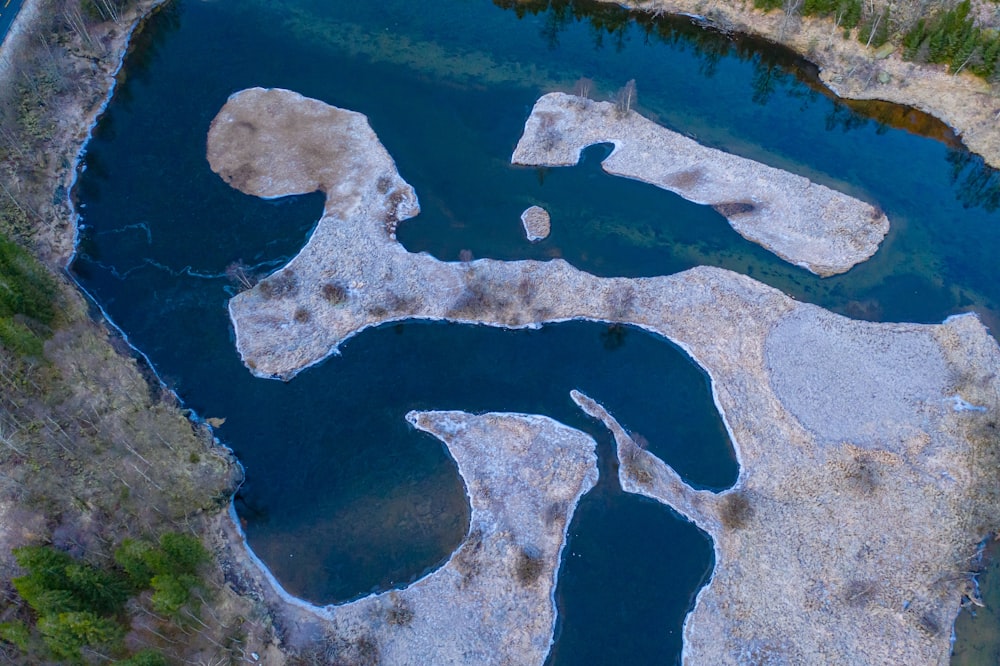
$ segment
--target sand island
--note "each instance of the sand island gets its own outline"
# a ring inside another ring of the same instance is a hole
[[[251,89],[233,95],[212,123],[208,138],[208,159],[212,169],[238,190],[261,197],[276,197],[320,190],[326,193],[324,213],[308,243],[290,263],[229,303],[239,351],[246,365],[258,376],[289,379],[300,370],[329,356],[343,340],[367,327],[394,320],[421,318],[522,327],[577,318],[637,324],[663,333],[644,318],[684,274],[643,280],[599,279],[560,261],[501,261],[442,262],[428,255],[409,253],[395,238],[396,225],[419,212],[416,194],[399,175],[392,160],[363,117],[284,90]],[[777,173],[806,203],[775,190],[763,193],[752,211],[729,206],[731,216],[766,226],[778,221],[788,227],[798,210],[832,215],[863,235],[876,228],[878,240],[884,233],[884,215],[873,221],[874,208],[804,179],[760,165],[716,151],[703,149],[684,137],[676,138],[697,147],[691,159],[721,160],[719,168],[747,170],[768,189],[767,179]],[[548,144],[548,136],[529,130],[537,121],[540,106],[554,100],[574,109],[586,99],[547,96],[537,104],[514,159],[539,152],[527,137]],[[816,238],[862,243],[847,227],[810,224]],[[707,177],[708,160],[689,165],[700,173],[693,181],[698,193],[727,174]],[[813,267],[839,265],[838,252],[828,247],[812,254]],[[740,188],[732,187],[723,200],[749,199],[755,195],[747,174]],[[560,142],[575,156],[587,141]],[[652,124],[630,111],[630,118],[643,127]],[[612,114],[609,104],[590,104]],[[778,218],[768,212],[787,207]]]
[[[260,197],[321,190],[327,194],[325,213],[304,249],[286,266],[229,302],[242,360],[257,376],[287,378],[334,352],[341,341],[367,327],[405,318],[438,319],[515,328],[577,318],[638,326],[677,343],[710,375],[714,400],[728,430],[742,469],[736,487],[720,494],[692,489],[662,461],[642,450],[596,401],[574,393],[579,406],[608,425],[617,440],[622,488],[664,502],[713,536],[717,568],[684,625],[685,663],[947,663],[951,627],[969,583],[966,566],[981,539],[997,529],[1000,349],[974,314],[952,317],[940,325],[882,324],[852,320],[797,301],[753,279],[723,269],[700,267],[669,276],[637,279],[597,278],[560,261],[477,261],[450,263],[406,251],[395,239],[396,224],[418,212],[417,201],[363,117],[287,91],[254,89],[233,95],[217,117],[209,133],[208,156],[212,168],[235,187]],[[534,468],[513,454],[503,463],[509,483]],[[445,439],[454,431],[413,415],[415,422]],[[522,139],[523,154],[541,150]],[[794,207],[794,192],[782,195]]]
[[[875,207],[797,175],[702,145],[683,135],[667,129],[618,104],[561,93],[549,93],[536,102],[512,158],[512,163],[530,166],[568,166],[578,163],[583,148],[600,143],[613,143],[616,149],[601,163],[605,172],[634,179],[674,192],[695,203],[708,204],[724,216],[738,233],[792,263],[823,277],[844,272],[873,255],[890,227],[887,217]]]

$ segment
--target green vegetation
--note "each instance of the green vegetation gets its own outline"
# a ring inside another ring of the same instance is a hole
[[[175,533],[162,534],[158,547],[144,540],[125,539],[114,555],[115,562],[124,571],[133,590],[140,591],[149,588],[153,590],[151,601],[155,610],[172,616],[176,615],[188,604],[194,605],[191,592],[201,586],[198,574],[199,568],[209,560],[209,555],[200,542],[192,536]]]
[[[874,4],[864,4],[859,0],[804,0],[800,5],[789,0],[754,0],[754,7],[767,11],[781,8],[787,13],[831,18],[844,32],[845,38],[849,37],[852,29],[857,28],[856,35],[858,41],[870,47],[877,48],[892,41],[902,41],[904,59],[922,63],[947,64],[954,73],[966,69],[991,82],[996,82],[1000,57],[1000,34],[997,30],[980,27],[972,20],[970,0],[964,0],[949,8],[941,8],[925,16],[920,16],[910,25],[894,25],[895,19],[889,5],[877,10]]]
[[[124,27],[152,9],[153,0],[39,0],[31,32],[8,61],[0,96],[0,544],[0,664],[75,662],[162,666],[168,663],[243,663],[273,635],[264,615],[229,587],[193,537],[163,536],[180,531],[196,535],[228,500],[238,473],[230,457],[212,444],[210,431],[191,423],[177,407],[175,398],[136,362],[125,344],[92,318],[81,295],[32,257],[32,251],[50,265],[61,264],[72,240],[72,214],[63,184],[80,147],[79,112],[97,107],[104,96]],[[128,571],[114,561],[115,546],[135,555]],[[256,278],[236,268],[237,281],[248,289]],[[177,13],[176,3],[165,3],[161,13]]]
[[[955,73],[966,68],[979,76],[993,81],[998,72],[997,68],[1000,57],[1000,35],[994,30],[985,30],[975,25],[970,14],[970,0],[964,0],[953,8],[935,13],[928,18],[921,18],[903,36],[904,55],[907,59],[922,62],[948,64]]]
[[[804,0],[800,7],[801,13],[806,16],[823,16],[833,18],[839,27],[848,30],[858,26],[861,22],[862,14],[862,5],[861,0]],[[793,7],[788,4],[787,0],[754,0],[754,6],[765,11],[777,9],[783,9],[791,12]]]
[[[0,238],[0,521],[4,546],[0,558],[0,663],[93,663],[126,656],[126,644],[130,649],[151,648],[125,661],[139,666],[165,664],[163,652],[179,659],[237,658],[248,631],[263,633],[249,615],[247,604],[222,585],[220,572],[206,567],[211,558],[195,537],[175,532],[200,529],[200,512],[219,508],[228,500],[233,471],[226,457],[214,454],[206,433],[181,415],[168,394],[142,377],[132,359],[113,350],[106,332],[89,319],[79,298],[15,243]],[[41,540],[51,543],[51,547],[32,546]]]
[[[117,666],[169,666],[169,663],[162,653],[151,649],[147,649],[139,652],[128,658],[116,662]]]
[[[38,357],[42,356],[42,345],[55,319],[56,312],[52,301],[55,293],[55,286],[52,277],[26,252],[12,242],[0,236],[0,345],[17,355]]]
[[[147,541],[126,539],[115,552],[115,562],[119,568],[105,569],[75,558],[50,546],[24,546],[13,550],[18,565],[27,573],[12,580],[14,588],[31,610],[35,621],[33,629],[23,619],[0,624],[0,639],[15,647],[26,657],[36,661],[51,658],[76,662],[81,660],[85,651],[121,656],[124,651],[122,640],[129,628],[125,605],[129,597],[151,589],[150,603],[153,609],[178,619],[182,608],[194,620],[197,607],[192,601],[192,590],[204,587],[199,571],[209,560],[209,555],[198,539],[185,534],[164,533],[157,546]],[[167,663],[158,652],[146,650],[130,658],[132,664]]]

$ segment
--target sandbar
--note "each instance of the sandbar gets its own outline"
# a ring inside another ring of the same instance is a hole
[[[692,202],[710,205],[727,219],[735,231],[786,260],[823,277],[841,273],[873,256],[889,228],[889,220],[879,208],[790,172],[706,146],[610,102],[601,102],[563,93],[551,93],[539,98],[526,122],[524,132],[512,156],[512,163],[531,166],[567,166],[577,164],[582,148],[599,143],[613,143],[616,149],[601,163],[605,172],[645,182],[675,193]]]
[[[1000,410],[1000,348],[974,314],[956,316],[936,325],[874,323],[852,320],[796,300],[751,278],[721,269],[703,266],[668,276],[635,279],[594,277],[561,260],[442,262],[428,255],[408,253],[395,239],[395,225],[418,211],[416,197],[362,117],[315,109],[343,127],[353,155],[319,179],[298,174],[301,152],[322,151],[321,138],[299,130],[300,107],[323,105],[286,91],[252,91],[231,97],[219,118],[247,117],[251,124],[267,98],[269,131],[279,132],[280,160],[271,159],[271,143],[244,132],[236,160],[219,139],[218,118],[208,138],[213,168],[224,175],[241,170],[263,176],[229,180],[243,191],[260,196],[280,196],[315,185],[328,194],[324,217],[302,251],[287,266],[229,302],[239,352],[256,375],[286,379],[335,352],[340,343],[365,328],[403,319],[432,319],[515,328],[576,319],[635,325],[675,342],[709,374],[714,400],[730,435],[741,469],[736,487],[720,493],[691,488],[661,460],[641,449],[599,404],[575,393],[579,404],[610,427],[618,442],[621,487],[663,501],[714,537],[717,565],[711,584],[703,588],[684,628],[684,663],[947,663],[951,627],[964,595],[972,594],[965,565],[981,539],[998,529],[998,414]],[[512,455],[505,464],[510,480],[520,474],[520,459]]]

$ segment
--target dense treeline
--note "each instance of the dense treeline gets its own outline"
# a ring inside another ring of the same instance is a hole
[[[169,663],[161,653],[153,649],[142,649],[129,656],[123,640],[130,627],[125,607],[128,600],[149,591],[148,600],[135,600],[139,604],[148,603],[154,612],[160,613],[179,623],[200,621],[197,612],[204,584],[198,570],[209,560],[209,554],[196,537],[177,533],[164,533],[156,544],[143,540],[126,539],[114,553],[114,567],[100,568],[49,546],[24,546],[14,550],[16,560],[26,573],[11,582],[32,612],[26,619],[17,618],[0,623],[0,639],[15,646],[23,657],[35,663],[53,659],[74,662],[81,661],[85,654],[122,659],[119,663],[152,665]]]
[[[947,64],[954,73],[966,69],[991,82],[996,82],[1000,57],[1000,32],[976,25],[971,14],[971,0],[963,0],[951,8],[940,8],[926,16],[919,16],[909,25],[894,24],[894,17],[888,4],[879,10],[872,4],[864,4],[859,0],[754,0],[754,6],[763,10],[782,9],[789,15],[821,16],[830,18],[844,30],[844,37],[849,39],[852,29],[857,28],[856,35],[859,42],[876,49],[889,42],[902,41],[904,59],[924,63]]]
[[[52,301],[55,293],[55,285],[47,271],[25,251],[12,242],[0,235],[0,345],[20,356],[40,357],[42,353],[42,344],[56,316],[56,311]]]
[[[971,5],[969,0],[964,0],[956,6],[948,10],[935,13],[928,18],[922,18],[903,36],[904,56],[908,59],[917,61],[948,64],[956,72],[966,68],[982,77],[993,81],[998,73],[998,60],[1000,56],[1000,35],[994,30],[985,30],[975,25],[970,13]]]

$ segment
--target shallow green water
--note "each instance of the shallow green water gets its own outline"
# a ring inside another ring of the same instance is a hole
[[[550,663],[669,663],[679,658],[681,622],[713,564],[709,539],[662,506],[619,492],[607,433],[574,409],[567,392],[577,387],[599,400],[692,483],[720,490],[736,480],[736,465],[704,376],[676,347],[639,331],[578,322],[521,332],[417,322],[368,331],[344,344],[342,354],[284,384],[252,378],[238,361],[224,305],[233,288],[224,276],[226,266],[239,259],[264,273],[282,264],[300,248],[323,207],[318,194],[268,203],[237,193],[210,172],[203,153],[208,125],[229,94],[249,86],[281,86],[365,114],[421,200],[422,214],[402,225],[398,237],[409,248],[453,261],[464,248],[478,257],[543,259],[558,256],[599,275],[658,275],[708,263],[750,274],[797,297],[858,318],[931,322],[973,308],[994,323],[1000,290],[992,274],[1000,239],[996,173],[946,145],[869,122],[807,87],[791,73],[804,65],[752,42],[736,43],[675,20],[650,27],[625,22],[616,7],[591,8],[602,29],[564,7],[522,16],[481,1],[351,3],[292,0],[284,2],[179,2],[154,19],[127,63],[126,77],[91,143],[77,192],[86,223],[74,272],[188,404],[202,415],[227,417],[218,434],[246,464],[247,481],[236,501],[251,545],[289,591],[318,602],[336,602],[412,580],[440,563],[463,537],[468,518],[461,482],[440,442],[409,429],[401,417],[411,408],[538,412],[592,433],[600,443],[602,482],[581,502],[559,577],[560,628]],[[598,169],[604,147],[591,148],[577,168],[541,170],[510,167],[509,157],[533,100],[584,75],[595,79],[600,96],[636,77],[641,112],[708,144],[787,168],[881,205],[893,222],[892,232],[874,258],[844,276],[820,280],[740,238],[715,212],[649,186],[608,176]],[[552,212],[553,234],[541,244],[525,242],[518,214],[534,203]]]

